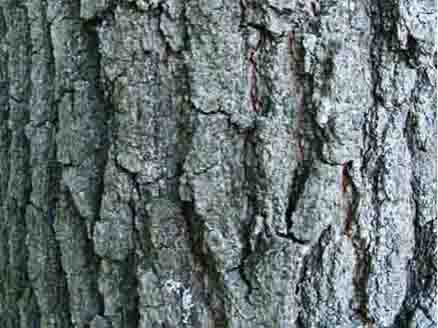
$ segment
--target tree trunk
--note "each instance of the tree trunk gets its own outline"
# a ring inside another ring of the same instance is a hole
[[[436,51],[434,47],[436,8],[432,0],[296,0],[292,1],[264,0],[0,0],[0,328],[148,328],[171,327],[216,328],[321,328],[325,327],[426,328],[437,324],[436,291]]]

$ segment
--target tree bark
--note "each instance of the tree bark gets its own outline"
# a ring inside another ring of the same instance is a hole
[[[0,0],[0,328],[156,328],[160,327],[227,328],[279,327],[284,328],[362,327],[367,328],[427,328],[437,325],[436,290],[436,95],[435,2],[426,0],[262,0]]]

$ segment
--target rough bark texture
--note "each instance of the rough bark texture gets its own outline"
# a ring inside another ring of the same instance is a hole
[[[436,52],[434,45],[436,10],[433,0],[135,0],[0,0],[0,328],[153,328],[163,327],[230,328],[276,327],[287,328],[360,327],[367,328],[427,328],[437,325],[436,292]]]

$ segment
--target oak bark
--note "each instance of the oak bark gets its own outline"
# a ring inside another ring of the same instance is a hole
[[[435,45],[436,7],[431,0],[222,0],[0,0],[0,328],[145,328],[170,327],[217,328],[289,327],[428,328],[437,325],[436,292],[436,55]]]

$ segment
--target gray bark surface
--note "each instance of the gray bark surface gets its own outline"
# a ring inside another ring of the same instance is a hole
[[[0,328],[256,328],[429,328],[437,325],[436,290],[436,138],[436,8],[433,0],[151,0],[0,0]]]

